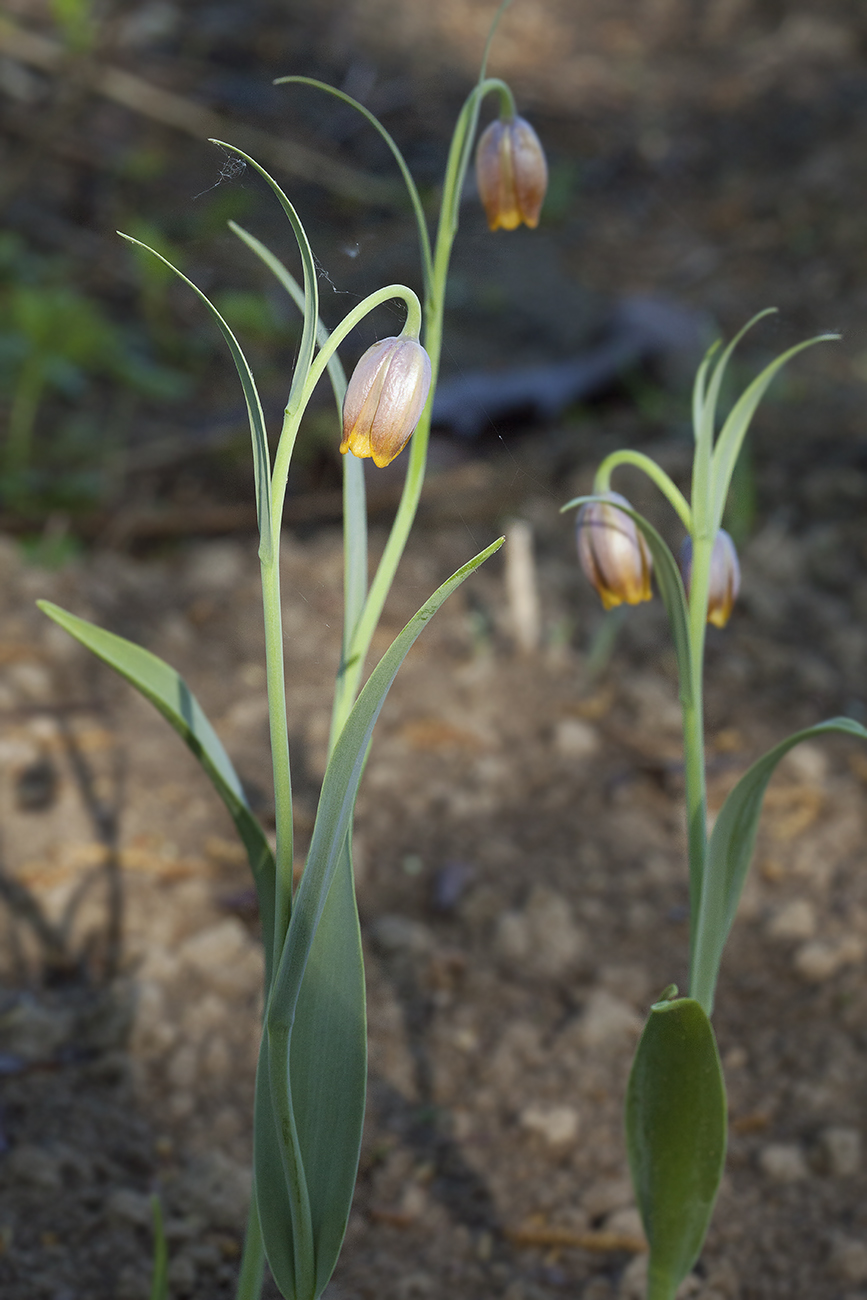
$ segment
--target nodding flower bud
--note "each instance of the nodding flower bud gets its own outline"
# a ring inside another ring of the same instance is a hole
[[[497,119],[489,125],[479,139],[476,157],[476,173],[478,190],[491,229],[515,230],[522,222],[533,229],[537,226],[548,183],[547,163],[541,144],[533,128],[523,118],[515,117],[510,120]]]
[[[582,569],[599,594],[606,611],[623,603],[634,605],[651,598],[652,559],[647,543],[632,518],[617,507],[621,505],[629,507],[629,502],[620,494],[609,492],[604,494],[605,500],[585,504],[579,512],[576,523],[578,554]]]
[[[420,418],[431,386],[431,364],[429,356],[417,339],[402,336],[386,338],[375,344],[361,357],[348,384],[343,405],[343,437],[339,451],[344,454],[348,451],[359,458],[372,457],[376,466],[383,469],[404,449]]]
[[[719,529],[714,540],[710,564],[707,622],[720,628],[725,627],[740,589],[740,567],[734,542],[727,531]],[[687,537],[681,547],[679,563],[686,591],[689,597],[691,585],[693,548],[691,538]]]

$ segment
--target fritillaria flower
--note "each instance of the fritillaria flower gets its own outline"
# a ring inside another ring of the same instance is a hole
[[[348,451],[360,458],[371,457],[377,467],[384,468],[402,451],[419,421],[431,385],[431,363],[427,353],[416,338],[400,336],[386,338],[373,345],[360,359],[347,386],[343,407],[343,437],[339,451],[344,454]]]
[[[617,492],[604,493],[605,500],[588,503],[578,513],[576,524],[578,554],[582,569],[599,594],[606,611],[623,603],[634,605],[651,598],[652,558],[646,542],[634,521],[617,505],[629,506],[629,502]]]
[[[719,529],[714,540],[710,564],[708,607],[707,622],[720,628],[724,627],[729,618],[740,587],[740,568],[735,546],[730,534],[723,529]],[[685,588],[688,596],[690,591],[692,571],[692,542],[688,536],[682,546],[679,559]]]
[[[548,182],[547,164],[542,146],[533,128],[523,119],[517,116],[507,120],[497,119],[488,126],[479,139],[476,156],[476,173],[478,190],[491,229],[515,230],[522,222],[533,229],[537,226]]]

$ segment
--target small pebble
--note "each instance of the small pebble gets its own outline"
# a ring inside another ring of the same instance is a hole
[[[581,1206],[592,1222],[617,1210],[632,1205],[634,1197],[631,1181],[628,1177],[603,1179],[591,1185],[581,1197]]]
[[[834,975],[844,966],[859,962],[864,957],[864,945],[861,939],[853,935],[835,941],[813,940],[804,944],[796,950],[794,957],[794,965],[799,974],[811,983],[822,983]]]
[[[829,1263],[831,1272],[838,1278],[846,1282],[861,1283],[867,1281],[867,1240],[837,1236],[832,1245]]]
[[[580,1033],[584,1045],[591,1048],[611,1043],[619,1043],[637,1038],[641,1031],[643,1022],[632,1007],[603,988],[593,991],[588,998],[580,1024]]]
[[[599,749],[599,734],[592,725],[579,719],[566,718],[557,724],[554,734],[554,745],[557,752],[563,758],[577,760],[592,757]]]
[[[586,942],[584,933],[574,922],[571,906],[563,895],[545,886],[538,885],[533,888],[523,912],[506,912],[499,918],[494,941],[498,956],[511,966],[520,965],[523,970],[545,977],[554,978],[561,977],[573,970],[585,948]]]
[[[812,939],[816,933],[817,921],[814,905],[805,899],[795,899],[785,904],[772,915],[766,928],[769,937],[783,941]]]
[[[783,1184],[798,1181],[807,1178],[809,1172],[803,1151],[798,1144],[770,1144],[762,1149],[759,1155],[759,1162],[762,1172],[772,1181]]]
[[[168,1277],[171,1289],[173,1295],[186,1296],[192,1292],[196,1283],[196,1264],[187,1254],[178,1254],[169,1262]]]
[[[372,937],[379,950],[389,954],[406,953],[422,955],[430,951],[433,944],[432,934],[426,926],[409,918],[398,915],[387,914],[379,917],[372,926]]]
[[[105,1208],[107,1216],[117,1221],[140,1226],[150,1226],[152,1218],[150,1199],[147,1195],[128,1188],[117,1188],[106,1197]]]
[[[528,1106],[521,1112],[519,1120],[521,1127],[540,1135],[549,1146],[562,1146],[572,1142],[577,1135],[579,1127],[579,1114],[573,1107],[566,1105],[547,1105],[543,1103],[536,1103]]]
[[[852,1127],[830,1126],[821,1131],[819,1135],[819,1144],[827,1171],[832,1175],[838,1177],[849,1177],[859,1173],[861,1166],[861,1135],[858,1129]]]
[[[606,1218],[602,1226],[604,1231],[609,1232],[621,1238],[630,1238],[637,1241],[643,1240],[645,1236],[644,1228],[640,1213],[635,1206],[628,1206],[615,1211]]]
[[[12,1150],[6,1158],[5,1165],[7,1173],[16,1181],[48,1191],[57,1191],[62,1186],[61,1163],[53,1154],[40,1147],[30,1144],[23,1144]]]

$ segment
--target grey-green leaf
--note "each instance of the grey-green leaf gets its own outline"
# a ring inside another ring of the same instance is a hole
[[[255,1154],[256,1193],[266,1255],[278,1286],[290,1300],[317,1300],[333,1271],[348,1217],[356,1174],[364,1106],[365,1053],[365,1010],[363,972],[348,845],[353,809],[374,726],[389,689],[409,649],[446,597],[502,544],[502,537],[447,580],[403,629],[372,672],[340,734],[325,773],[310,850],[268,1003],[257,1089],[257,1114],[265,1120]]]
[[[629,1081],[626,1105],[626,1137],[632,1180],[650,1247],[647,1300],[671,1300],[699,1255],[710,1220],[724,1165],[726,1144],[726,1098],[719,1056],[712,1028],[703,1008],[693,999],[689,998],[654,1005],[639,1043]]]
[[[695,926],[690,992],[711,1014],[716,983],[723,950],[732,924],[752,857],[764,793],[777,764],[798,743],[828,734],[840,733],[867,741],[867,729],[850,719],[835,718],[795,733],[769,751],[750,768],[731,791],[717,817],[709,843],[699,914]]]
[[[170,262],[154,249],[131,236],[118,232],[128,243],[147,250],[191,288],[208,309],[224,337],[232,356],[243,390],[251,433],[258,523],[262,556],[270,555],[274,543],[270,491],[270,456],[260,396],[250,367],[235,335],[219,311],[201,290]]]
[[[270,966],[273,943],[275,875],[274,858],[262,828],[250,809],[238,777],[220,740],[187,684],[177,672],[152,652],[70,613],[47,601],[38,601],[40,609],[129,682],[167,719],[198,759],[230,813],[247,852],[257,891],[261,916],[266,963]]]

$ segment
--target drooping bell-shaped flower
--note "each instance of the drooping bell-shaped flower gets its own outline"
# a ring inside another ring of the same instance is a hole
[[[582,569],[599,594],[606,611],[623,603],[633,605],[651,599],[652,558],[647,543],[634,521],[617,505],[629,506],[629,502],[617,492],[604,493],[605,500],[586,504],[579,511],[576,522],[578,553]]]
[[[720,629],[725,626],[729,618],[740,588],[740,567],[734,542],[727,531],[719,529],[714,540],[711,556],[710,567],[707,621]],[[692,575],[692,540],[687,536],[681,548],[679,562],[686,592],[689,597]]]
[[[415,337],[387,337],[368,349],[358,362],[347,387],[343,407],[343,437],[339,451],[344,454],[348,451],[360,458],[371,457],[377,467],[384,468],[402,451],[418,423],[430,389],[431,379],[431,363],[428,354]]]
[[[522,118],[516,116],[510,119],[497,119],[488,126],[479,139],[476,156],[476,172],[478,191],[491,229],[515,230],[522,222],[532,228],[537,227],[547,187],[548,173],[545,155],[538,137],[532,127]]]

